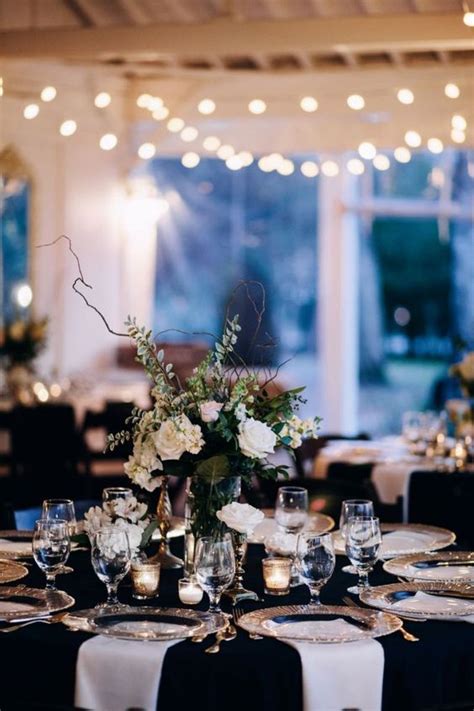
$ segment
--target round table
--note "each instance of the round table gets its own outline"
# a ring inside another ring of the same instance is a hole
[[[239,630],[236,640],[222,644],[220,653],[213,655],[203,653],[210,640],[197,644],[190,641],[179,642],[168,650],[163,665],[158,696],[158,711],[303,711],[301,659],[295,648],[274,639],[251,640],[244,630]],[[383,711],[404,711],[472,709],[474,705],[474,625],[466,623],[429,621],[424,623],[405,622],[406,629],[420,638],[418,643],[406,642],[399,632],[379,639],[384,651]],[[74,709],[75,666],[79,647],[90,635],[83,632],[72,632],[62,625],[35,624],[10,634],[0,634],[0,708],[4,711]],[[104,599],[105,588],[93,574],[88,552],[76,552],[71,555],[70,562],[76,572],[58,578],[59,587],[76,597],[76,610],[93,606]],[[323,603],[341,604],[342,597],[354,578],[340,570],[346,559],[338,556],[336,572],[321,594]],[[245,584],[263,596],[261,565],[263,546],[250,545]],[[180,606],[177,595],[177,583],[182,571],[162,571],[159,599],[153,605]],[[265,603],[241,603],[246,611],[262,605],[270,606],[308,602],[309,594],[304,585],[293,589],[288,597],[265,597]],[[20,582],[40,587],[44,586],[44,577],[33,564],[28,577]],[[383,584],[395,581],[378,565],[371,577],[372,584]],[[121,601],[134,604],[129,584],[125,580],[118,590]],[[171,542],[175,553],[182,554],[182,538]],[[231,611],[230,602],[224,599],[223,608]],[[207,597],[198,608],[207,609]]]

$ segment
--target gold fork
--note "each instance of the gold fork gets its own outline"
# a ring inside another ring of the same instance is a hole
[[[407,631],[402,624],[402,626],[398,630],[402,635],[406,641],[415,642],[419,641],[419,638],[412,634]],[[343,600],[348,606],[357,608],[358,609],[366,609],[359,605],[352,599],[347,597],[343,597]]]
[[[242,609],[238,608],[234,608],[233,612],[234,622],[237,626],[239,620],[245,613]],[[251,639],[256,640],[260,640],[264,638],[260,635],[251,633],[248,633],[250,638]]]
[[[32,624],[39,623],[52,624],[60,622],[65,617],[67,613],[60,613],[54,616],[46,618],[38,618],[14,625],[8,627],[0,630],[1,633],[8,633],[16,631],[22,628]]]

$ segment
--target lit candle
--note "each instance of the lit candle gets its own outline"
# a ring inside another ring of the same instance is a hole
[[[288,594],[290,590],[291,570],[291,566],[292,562],[290,558],[267,558],[262,560],[262,564],[264,581],[265,593],[269,595],[284,595]]]
[[[133,596],[137,599],[145,599],[152,598],[158,595],[158,591],[160,578],[160,564],[153,562],[132,562],[131,572],[133,589]]]
[[[182,578],[178,583],[179,598],[182,604],[195,605],[202,601],[203,594],[203,590],[197,582],[191,578]]]

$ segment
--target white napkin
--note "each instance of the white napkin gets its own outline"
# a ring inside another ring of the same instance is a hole
[[[143,709],[143,711],[156,711],[159,685],[163,661],[169,647],[183,640],[175,640],[167,642],[154,642],[132,641],[108,638],[104,636],[98,636],[88,640],[80,646],[76,667],[75,698],[75,706],[96,711],[123,711],[131,707]]]
[[[279,631],[280,636],[284,636],[287,632],[291,631],[291,636],[297,638],[303,638],[311,635],[333,639],[335,637],[339,637],[343,642],[349,635],[364,638],[364,631],[341,618],[333,620],[319,620],[299,622],[279,623],[272,620],[268,621],[265,625],[268,629]]]
[[[356,708],[360,711],[381,711],[384,664],[384,653],[382,645],[374,639],[353,642],[337,644],[317,644],[306,642],[296,642],[284,640],[299,652],[302,664],[303,680],[304,711],[340,711],[345,708]],[[344,620],[335,620],[317,624],[331,625],[334,630],[334,623],[348,625]]]
[[[415,576],[419,578],[437,580],[449,580],[465,582],[474,582],[474,566],[470,565],[463,566],[459,565],[448,565],[429,568],[420,568],[413,566],[409,566],[408,570],[410,577]]]
[[[390,551],[390,554],[402,555],[411,551],[415,548],[419,548],[421,551],[425,550],[433,540],[432,535],[414,531],[408,531],[398,530],[383,535],[380,553],[381,557],[385,557]]]
[[[464,615],[449,617],[445,617],[446,613],[469,611],[474,609],[474,601],[454,597],[431,595],[418,590],[414,596],[396,601],[390,605],[390,611],[392,610],[409,613],[410,612],[416,612],[420,617],[424,613],[439,613],[440,619],[455,621],[460,621],[474,623],[474,614]],[[387,607],[386,611],[389,611]]]

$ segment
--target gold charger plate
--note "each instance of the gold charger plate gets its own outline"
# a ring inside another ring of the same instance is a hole
[[[474,585],[439,581],[435,582],[417,581],[372,587],[360,594],[360,600],[368,605],[390,613],[396,615],[443,620],[449,620],[455,618],[461,619],[466,616],[474,615]],[[417,593],[424,593],[423,598],[418,604],[412,600]]]
[[[402,550],[398,549],[394,546],[391,548],[389,539],[382,542],[380,553],[380,558],[385,559],[430,551],[439,550],[452,545],[456,539],[456,534],[447,529],[431,525],[410,523],[405,524],[401,523],[382,523],[381,528],[382,534],[392,533],[408,534],[407,539],[409,538],[409,534],[413,534],[413,541]],[[345,542],[341,535],[339,530],[333,532],[334,545],[336,554],[340,554],[345,555]]]
[[[27,576],[29,571],[25,566],[21,564],[11,560],[0,560],[0,584],[8,583],[16,581],[21,579]],[[1,588],[0,593],[1,595]]]
[[[474,584],[474,551],[445,551],[438,553],[429,552],[420,554],[414,554],[398,557],[385,562],[383,567],[389,573],[395,576],[409,580],[422,580],[434,582],[469,583]]]
[[[272,535],[278,531],[278,527],[274,519],[274,509],[261,509],[265,516],[265,518],[248,537],[248,543],[264,543],[265,538]],[[314,533],[321,534],[331,531],[335,525],[334,520],[328,515],[320,513],[308,513],[308,521],[304,528],[305,531],[310,531]]]
[[[25,618],[44,617],[56,612],[72,607],[75,603],[75,599],[71,596],[64,592],[59,590],[50,590],[27,587],[23,585],[17,586],[5,586],[0,589],[0,621],[9,621],[13,619]]]
[[[276,638],[317,643],[348,643],[391,634],[402,626],[401,620],[394,615],[385,613],[374,613],[369,610],[344,606],[289,605],[260,609],[245,614],[240,617],[237,624],[251,634]],[[341,621],[347,623],[341,626]]]

